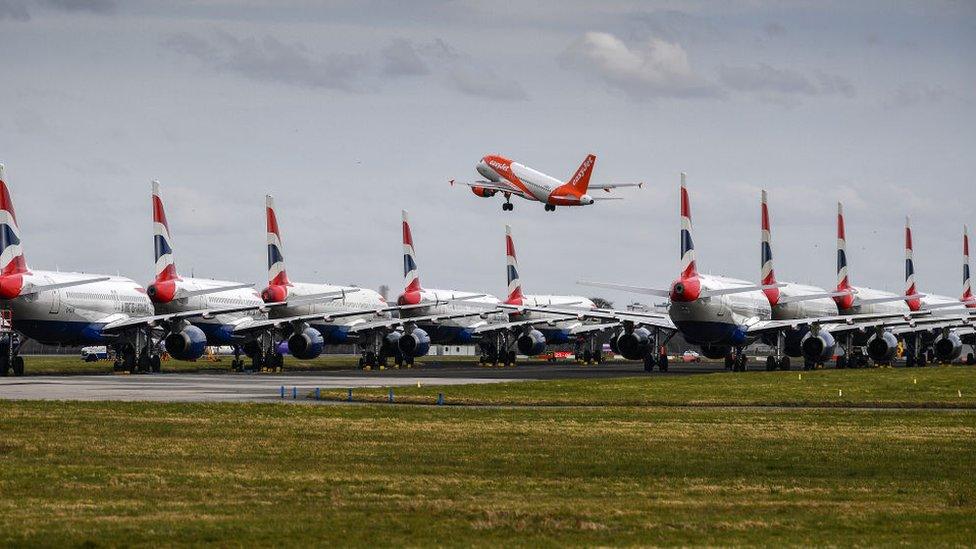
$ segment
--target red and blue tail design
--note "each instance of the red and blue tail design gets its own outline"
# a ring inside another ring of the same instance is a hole
[[[846,254],[846,248],[845,225],[842,203],[838,202],[837,217],[837,290],[851,290],[848,272],[848,264]],[[846,294],[834,297],[839,309],[843,310],[850,309],[854,304],[854,296],[851,292]]]
[[[505,304],[518,305],[523,304],[523,296],[518,268],[518,264],[510,225],[506,225],[506,245],[508,296]]]
[[[286,271],[282,248],[282,242],[281,238],[275,210],[274,199],[271,195],[266,195],[266,204],[267,244],[269,286],[286,286],[290,284]]]
[[[407,210],[402,210],[402,232],[403,254],[403,265],[405,285],[404,293],[408,293],[417,292],[421,290],[418,268],[415,259],[415,251],[408,216]]]
[[[776,284],[776,279],[773,266],[773,260],[771,248],[771,230],[767,202],[767,192],[762,189],[761,196],[761,284],[766,285],[772,285]],[[776,305],[780,297],[780,293],[778,288],[768,288],[763,291],[767,297],[771,305]]]
[[[178,279],[168,224],[162,200],[158,181],[152,180],[152,197],[154,240],[155,280],[159,282]]]
[[[694,246],[692,236],[692,225],[689,196],[686,187],[686,175],[683,171],[681,174],[680,201],[681,227],[681,279],[696,277],[698,273],[696,264]]]
[[[21,242],[20,233],[13,204],[6,184],[3,165],[0,163],[0,277],[29,273],[26,263]]]
[[[905,234],[905,297],[912,296],[917,294],[913,256],[913,249],[912,234],[910,224],[910,220],[906,215]],[[917,298],[905,300],[911,310],[916,311],[921,308],[921,301]]]
[[[969,251],[968,226],[964,225],[963,244],[963,285],[961,301],[966,302],[967,307],[971,308],[976,307],[976,302],[974,302],[971,286],[970,270]]]

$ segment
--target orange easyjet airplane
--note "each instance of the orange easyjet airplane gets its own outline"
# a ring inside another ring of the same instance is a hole
[[[487,180],[463,183],[470,187],[476,196],[487,198],[501,192],[507,201],[503,205],[503,210],[512,210],[514,206],[510,200],[512,195],[519,196],[527,200],[544,202],[546,211],[554,211],[557,206],[583,206],[592,204],[596,200],[619,199],[614,197],[595,197],[587,193],[590,188],[601,189],[609,193],[611,189],[622,187],[641,187],[644,183],[600,184],[591,186],[590,181],[596,158],[594,154],[589,154],[571,179],[565,183],[548,175],[498,155],[489,155],[482,158],[475,169]],[[451,180],[452,185],[456,182]]]

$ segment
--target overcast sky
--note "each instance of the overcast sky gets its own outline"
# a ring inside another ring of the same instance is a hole
[[[666,288],[678,271],[678,173],[688,171],[700,270],[757,280],[759,272],[759,189],[769,189],[777,275],[782,280],[834,285],[834,213],[838,199],[847,207],[850,273],[854,283],[901,291],[903,276],[902,228],[905,214],[913,217],[919,290],[959,295],[962,224],[976,225],[976,2],[874,2],[547,2],[228,1],[0,0],[0,152],[20,221],[28,263],[35,268],[122,273],[144,283],[152,277],[150,179],[161,180],[179,269],[186,274],[265,283],[264,194],[275,194],[290,278],[401,288],[400,208],[410,210],[423,285],[504,293],[504,223],[512,223],[526,292],[603,294],[622,304],[635,296],[576,287],[581,278]],[[542,204],[516,200],[514,212],[502,212],[500,199],[480,199],[448,179],[475,179],[474,165],[486,153],[499,153],[566,180],[590,151],[597,156],[594,180],[616,182],[646,181],[644,190],[618,192],[626,199],[544,213]]]

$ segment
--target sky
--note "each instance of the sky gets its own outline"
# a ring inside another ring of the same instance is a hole
[[[845,203],[850,277],[855,285],[900,291],[904,285],[903,235],[905,216],[912,217],[918,289],[955,296],[960,292],[962,224],[976,225],[976,155],[976,3],[965,1],[607,1],[276,1],[0,0],[0,154],[17,211],[28,263],[33,268],[123,274],[148,284],[153,274],[150,180],[160,179],[180,274],[265,284],[264,194],[275,195],[288,272],[293,280],[402,288],[400,209],[409,209],[423,286],[505,294],[504,224],[514,228],[524,292],[603,295],[620,305],[642,297],[580,287],[580,279],[667,288],[679,270],[678,173],[687,171],[699,268],[703,271],[757,281],[760,269],[759,190],[768,189],[776,270],[779,280],[834,285],[836,202]],[[644,189],[616,191],[623,199],[545,213],[541,204],[516,199],[514,212],[502,211],[500,198],[482,199],[448,180],[476,180],[475,164],[485,154],[500,154],[566,180],[589,152],[597,155],[594,181],[645,182]]]

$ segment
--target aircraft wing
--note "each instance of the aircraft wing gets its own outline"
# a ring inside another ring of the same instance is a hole
[[[529,198],[529,196],[522,190],[512,185],[502,182],[481,181],[469,182],[459,182],[452,179],[450,182],[452,186],[457,183],[463,184],[473,188],[479,188],[513,194],[525,198]]]
[[[123,318],[109,322],[102,328],[102,332],[107,334],[121,331],[125,329],[140,326],[154,327],[169,321],[205,316],[209,314],[213,314],[213,310],[207,309],[202,309],[198,310],[188,311],[147,316],[143,317],[131,317]]]
[[[43,292],[48,291],[77,286],[109,280],[110,277],[105,276],[103,277],[95,277],[57,283],[45,284],[30,284],[26,287],[22,289],[18,297],[23,297],[36,294]]]
[[[394,328],[408,324],[420,322],[428,322],[435,323],[446,320],[484,315],[484,311],[473,312],[463,312],[448,314],[441,314],[385,319],[369,322],[354,326],[350,330],[351,333],[355,333],[379,329],[385,329]]]
[[[637,183],[610,183],[598,184],[590,183],[589,186],[590,189],[600,189],[608,192],[613,189],[620,188],[634,187],[638,188],[642,188],[644,184],[642,181]]]

